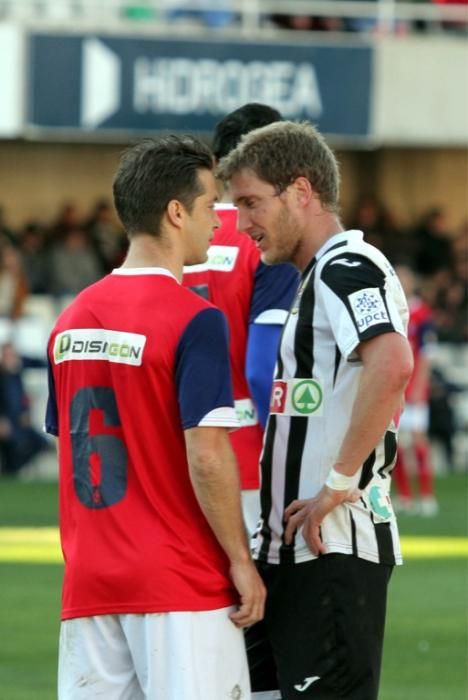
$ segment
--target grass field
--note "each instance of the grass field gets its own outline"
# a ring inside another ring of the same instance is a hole
[[[437,480],[437,490],[441,508],[438,516],[428,519],[411,516],[399,517],[406,563],[394,572],[390,590],[387,630],[380,700],[468,700],[467,660],[468,636],[468,502],[467,478],[464,474]],[[19,482],[2,480],[0,487],[0,700],[55,700],[56,661],[62,569],[55,528],[57,521],[57,490],[55,484],[43,482]]]

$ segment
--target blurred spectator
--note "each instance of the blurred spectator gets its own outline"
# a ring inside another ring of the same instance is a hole
[[[455,274],[458,279],[466,281],[468,280],[468,219],[462,225],[459,234],[451,240],[452,254],[452,260]]]
[[[411,244],[411,238],[402,232],[397,226],[389,211],[377,197],[371,194],[364,194],[357,200],[354,210],[351,215],[348,228],[364,231],[365,240],[382,251],[391,262],[397,257],[410,257]]]
[[[378,0],[373,0],[375,4],[374,10],[372,16],[358,17],[355,16],[346,18],[345,25],[348,31],[363,33],[384,34],[394,34],[403,35],[407,34],[410,28],[410,23],[404,20],[396,20],[392,12],[392,4],[382,3]]]
[[[270,15],[270,20],[276,26],[283,29],[322,31],[336,31],[340,32],[347,31],[363,33],[395,33],[402,34],[407,33],[409,26],[407,22],[400,20],[396,21],[386,13],[384,17],[379,16],[379,9],[378,0],[374,0],[375,6],[373,13],[364,17],[343,15],[315,16],[313,12],[313,4],[310,5],[311,10],[310,14],[294,14],[274,13]]]
[[[102,275],[102,269],[99,260],[93,247],[90,242],[87,232],[81,228],[72,228],[63,235],[62,240],[55,243],[50,252],[49,291],[56,296],[67,295],[75,295],[85,287],[98,280]]]
[[[416,244],[415,259],[415,263],[416,271],[422,275],[429,276],[444,269],[447,270],[451,268],[452,264],[452,249],[451,240],[452,236],[447,227],[447,223],[445,214],[443,210],[439,208],[433,208],[424,217],[415,231]]]
[[[297,15],[278,13],[270,14],[270,18],[274,25],[282,29],[309,30],[314,30],[314,18],[310,15]]]
[[[32,222],[25,225],[24,229],[20,234],[20,249],[23,269],[25,274],[30,294],[42,294],[47,292],[48,268],[48,253],[46,247],[46,235],[44,230],[37,222]]]
[[[4,243],[10,243],[14,244],[16,241],[16,237],[12,229],[7,225],[4,206],[0,205],[0,246]]]
[[[454,439],[457,428],[455,412],[452,402],[453,395],[462,390],[459,387],[448,381],[443,372],[438,368],[433,368],[431,374],[430,406],[429,419],[429,434],[431,438],[439,442],[444,450],[445,460],[445,466],[449,472],[453,472],[455,468],[455,460]]]
[[[0,243],[0,317],[7,318],[13,320],[19,318],[22,313],[25,300],[29,292],[26,277],[22,268],[20,253],[11,243]]]
[[[441,22],[441,28],[445,31],[466,35],[468,31],[468,11],[466,20],[445,20]],[[468,6],[468,0],[431,0],[435,3],[441,5],[451,5]]]
[[[342,31],[346,28],[344,20],[339,17],[327,17],[308,15],[275,13],[269,16],[274,25],[281,29],[324,31]]]
[[[346,26],[349,31],[366,33],[367,32],[375,32],[378,27],[378,21],[377,17],[347,17],[346,20]],[[377,16],[378,9],[377,0],[374,0],[375,4],[375,13]]]
[[[157,18],[157,13],[155,8],[152,3],[144,0],[140,0],[137,2],[131,2],[122,6],[121,11],[123,16],[128,19],[141,22],[152,21]]]
[[[405,392],[405,405],[400,421],[399,428],[400,442],[398,448],[397,459],[393,474],[393,480],[398,496],[394,508],[408,512],[417,512],[424,516],[433,516],[438,512],[438,506],[435,498],[432,468],[431,449],[428,437],[429,419],[430,367],[429,351],[435,340],[435,336],[431,310],[418,295],[416,278],[408,265],[399,265],[395,268],[406,295],[410,312],[408,331],[408,338],[413,352],[414,362],[414,370]],[[419,503],[414,501],[410,475],[410,462],[415,464],[419,495]]]
[[[216,29],[222,28],[234,23],[237,18],[237,14],[233,11],[230,0],[197,0],[179,0],[173,1],[166,0],[166,15],[169,21],[192,20],[203,25]]]
[[[68,232],[79,227],[81,222],[79,212],[77,206],[72,202],[66,202],[60,209],[56,219],[50,228],[49,235],[51,242],[61,241]]]
[[[122,229],[116,222],[113,208],[107,200],[99,200],[96,204],[89,219],[86,223],[84,227],[90,236],[90,240],[96,252],[98,258],[101,264],[103,273],[107,273],[122,263],[127,247],[127,239]]]
[[[464,224],[459,235],[449,241],[450,250],[448,255],[451,265],[436,272],[429,281],[428,285],[430,289],[437,331],[441,342],[468,343],[468,225]]]
[[[466,280],[462,280],[452,276],[449,272],[438,273],[434,280],[437,281],[437,288],[434,298],[434,316],[438,334],[441,342],[464,343],[468,342],[468,292]]]
[[[22,361],[12,343],[8,342],[0,346],[0,470],[2,474],[13,476],[17,474],[21,468],[41,451],[48,449],[49,444],[44,436],[31,425],[29,399],[25,390],[22,376],[23,368]]]

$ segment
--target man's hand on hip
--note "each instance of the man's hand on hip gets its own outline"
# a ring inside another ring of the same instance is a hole
[[[358,489],[350,489],[342,491],[331,489],[324,485],[317,496],[311,499],[295,500],[286,508],[284,517],[287,523],[285,534],[285,544],[291,544],[295,533],[299,528],[303,527],[303,537],[314,555],[326,554],[326,549],[320,537],[320,527],[325,516],[337,506],[344,502],[357,502],[362,492]]]

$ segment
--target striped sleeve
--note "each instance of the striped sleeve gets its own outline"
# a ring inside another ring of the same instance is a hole
[[[343,356],[348,358],[359,343],[381,334],[391,332],[403,332],[399,314],[392,297],[387,291],[385,274],[372,260],[362,255],[347,252],[335,256],[324,265],[321,272],[319,285],[330,324],[335,336],[337,344]]]

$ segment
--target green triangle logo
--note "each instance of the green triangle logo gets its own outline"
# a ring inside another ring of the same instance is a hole
[[[322,402],[322,391],[320,385],[314,380],[302,380],[294,388],[292,395],[292,403],[294,410],[301,414],[306,415],[312,414],[318,409]]]

